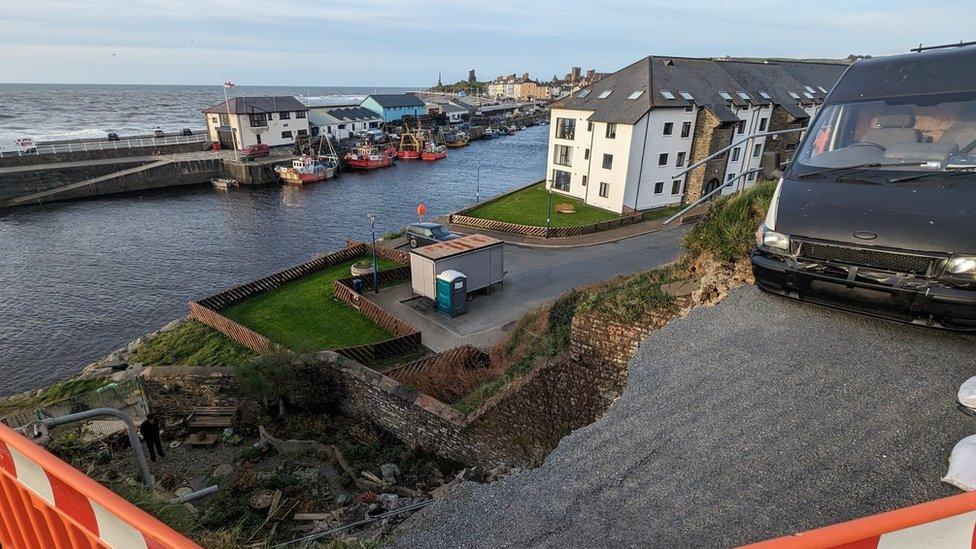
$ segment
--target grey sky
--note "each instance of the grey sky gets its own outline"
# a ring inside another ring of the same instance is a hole
[[[0,22],[0,82],[183,83],[211,84],[228,79],[248,85],[314,85],[417,86],[435,83],[439,69],[447,82],[465,78],[470,67],[483,79],[518,71],[545,79],[566,73],[571,65],[611,72],[649,53],[698,56],[760,56],[843,57],[850,53],[880,54],[902,52],[915,45],[976,39],[972,29],[976,2],[838,1],[805,2],[629,1],[482,0],[478,1],[378,0],[337,1],[215,0],[4,0]]]

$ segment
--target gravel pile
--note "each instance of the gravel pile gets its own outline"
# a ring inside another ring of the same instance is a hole
[[[566,437],[541,467],[485,485],[466,483],[446,499],[409,518],[394,545],[401,547],[481,547],[728,546],[769,538],[954,494],[957,490],[940,482],[952,447],[959,439],[976,432],[976,422],[956,409],[954,399],[959,385],[976,372],[975,337],[881,322],[762,294],[753,287],[742,287],[714,308],[701,308],[650,336],[631,363],[627,390],[601,420]]]

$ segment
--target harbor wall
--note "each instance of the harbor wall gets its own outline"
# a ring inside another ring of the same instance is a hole
[[[138,147],[121,147],[117,149],[89,150],[80,150],[47,154],[0,157],[0,168],[73,162],[144,156],[151,156],[210,150],[210,142],[196,142],[191,143]]]
[[[23,170],[4,172],[0,172],[0,202],[16,197],[52,189],[68,184],[104,176],[120,171],[151,163],[151,160],[119,159],[119,162],[81,166],[59,165],[31,170]]]

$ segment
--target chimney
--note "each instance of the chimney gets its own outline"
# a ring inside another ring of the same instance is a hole
[[[530,73],[526,72],[524,74],[523,72],[522,79],[525,80],[529,80],[529,74]]]

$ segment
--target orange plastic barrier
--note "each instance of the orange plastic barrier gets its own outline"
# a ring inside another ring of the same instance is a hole
[[[907,549],[911,548],[970,549],[976,548],[976,492],[970,492],[830,526],[746,546],[750,549],[796,549],[819,548],[855,549]]]
[[[197,545],[156,519],[6,426],[0,423],[0,547],[29,549],[44,548],[145,548],[149,549],[190,548],[200,549]]]

